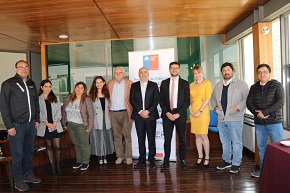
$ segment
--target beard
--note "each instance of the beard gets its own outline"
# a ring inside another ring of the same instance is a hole
[[[232,75],[227,74],[223,75],[224,80],[229,80],[234,76]]]
[[[176,77],[180,75],[177,73],[178,74],[174,74],[170,73],[172,77]]]

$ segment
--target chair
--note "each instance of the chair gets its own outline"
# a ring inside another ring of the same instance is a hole
[[[210,119],[209,128],[208,126],[209,131],[218,133],[219,131],[217,127],[218,122],[218,118],[217,114],[214,110],[210,110]]]

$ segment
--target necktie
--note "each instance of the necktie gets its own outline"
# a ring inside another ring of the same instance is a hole
[[[175,83],[174,85],[175,79],[172,79],[171,89],[170,96],[170,109],[173,110],[174,106],[174,91]]]

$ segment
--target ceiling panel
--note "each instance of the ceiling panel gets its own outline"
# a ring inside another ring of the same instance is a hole
[[[120,40],[150,37],[173,36],[183,37],[190,36],[221,34],[225,33],[231,29],[261,6],[265,4],[269,0],[169,0],[144,0],[142,1],[132,0],[51,0],[47,1],[39,0],[0,0],[0,50],[31,51],[31,50],[40,52],[40,47],[39,43],[48,43],[69,42],[99,40]],[[70,39],[62,40],[57,37],[62,34],[67,34]]]

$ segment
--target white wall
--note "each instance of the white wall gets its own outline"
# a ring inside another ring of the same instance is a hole
[[[4,52],[0,52],[0,65],[1,69],[0,84],[1,84],[7,79],[15,75],[14,66],[15,68],[15,63],[20,60],[27,60],[26,53],[18,53]]]
[[[0,65],[1,69],[0,76],[0,85],[7,79],[15,75],[14,66],[15,68],[15,63],[20,60],[27,60],[26,55],[26,53],[18,53],[4,52],[0,52]],[[0,117],[0,130],[2,129],[6,129],[3,127],[5,127],[3,123],[2,117]],[[1,85],[0,87],[1,89]]]

